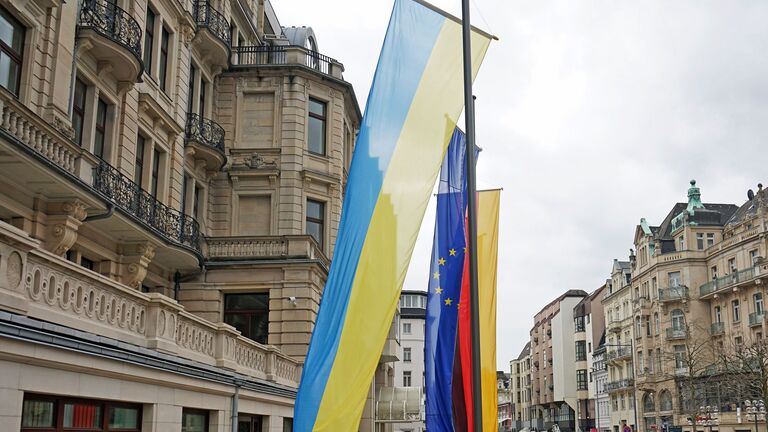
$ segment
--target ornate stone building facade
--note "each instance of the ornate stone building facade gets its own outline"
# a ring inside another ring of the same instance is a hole
[[[290,431],[293,401],[333,250],[347,172],[361,115],[351,85],[342,79],[342,64],[319,53],[311,28],[282,28],[268,0],[89,0],[66,2],[59,0],[0,1],[0,213],[0,430],[50,429],[228,431],[236,421],[240,431]]]
[[[532,391],[531,364],[531,344],[529,340],[516,359],[510,361],[510,379],[511,395],[513,403],[513,416],[512,429],[516,431],[520,431],[524,429],[532,430],[531,413],[531,395]]]

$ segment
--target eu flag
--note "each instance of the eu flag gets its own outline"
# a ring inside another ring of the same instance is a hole
[[[464,133],[457,128],[454,132],[441,168],[437,199],[437,207],[432,256],[428,288],[425,343],[426,392],[426,429],[432,432],[454,432],[453,419],[452,380],[456,339],[458,312],[464,266],[464,258],[466,242],[465,231],[466,196],[465,167],[466,146]]]

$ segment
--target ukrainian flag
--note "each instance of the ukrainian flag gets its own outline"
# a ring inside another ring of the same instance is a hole
[[[363,408],[398,302],[399,296],[422,219],[448,144],[463,106],[462,38],[460,21],[419,0],[396,0],[369,95],[351,166],[333,260],[305,363],[294,413],[294,430],[302,432],[317,431],[349,432],[357,430]],[[475,29],[471,35],[473,76],[477,71],[492,36]]]

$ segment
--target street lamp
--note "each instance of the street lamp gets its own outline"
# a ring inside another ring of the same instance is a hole
[[[703,426],[709,426],[710,432],[712,432],[712,426],[719,425],[719,412],[717,406],[701,406],[699,409],[699,415],[696,420],[696,424]]]
[[[754,400],[745,400],[744,403],[746,414],[747,420],[753,420],[755,423],[755,432],[759,432],[758,429],[758,421],[766,421],[766,408],[764,402],[761,400],[756,399]]]

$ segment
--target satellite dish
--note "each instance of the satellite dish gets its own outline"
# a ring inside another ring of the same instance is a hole
[[[751,201],[754,197],[754,193],[752,189],[749,189],[747,193],[748,199]]]

